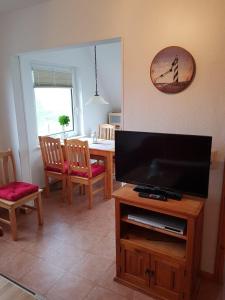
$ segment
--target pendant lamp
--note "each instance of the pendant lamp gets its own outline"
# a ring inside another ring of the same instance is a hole
[[[90,98],[86,103],[86,105],[91,104],[89,103],[98,104],[110,104],[106,101],[105,101],[103,97],[99,95],[98,91],[97,80],[97,66],[96,49],[96,45],[94,46],[95,60],[95,80],[96,84],[95,95]]]

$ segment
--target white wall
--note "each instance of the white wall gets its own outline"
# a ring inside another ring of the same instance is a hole
[[[9,71],[10,57],[16,53],[44,48],[51,48],[122,36],[123,41],[124,95],[124,123],[125,129],[130,129],[150,131],[189,133],[194,134],[205,134],[213,136],[213,148],[218,150],[217,163],[211,173],[209,198],[206,202],[204,229],[202,265],[203,270],[212,272],[214,265],[219,204],[220,199],[225,137],[224,125],[225,103],[224,99],[225,91],[224,76],[225,72],[225,2],[221,0],[197,0],[183,1],[173,0],[169,1],[159,0],[117,0],[113,1],[97,0],[92,1],[82,0],[52,0],[44,4],[9,15],[0,21],[1,34],[0,70],[5,73],[0,83],[1,115],[0,128],[10,128],[2,139],[3,147],[13,142],[16,130],[14,110],[9,110],[13,103],[11,88],[8,75]],[[195,78],[191,86],[181,93],[174,95],[167,95],[160,92],[151,84],[149,77],[149,68],[154,55],[163,48],[171,45],[178,45],[188,50],[195,59],[197,68]],[[10,118],[6,118],[11,111]]]
[[[102,86],[107,97],[107,101],[110,103],[112,112],[121,112],[122,92],[122,63],[121,42],[115,42],[113,43],[105,43],[98,46],[97,47],[98,73],[100,77]]]

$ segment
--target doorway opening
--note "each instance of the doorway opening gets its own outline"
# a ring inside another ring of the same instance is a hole
[[[62,130],[58,122],[59,115],[68,115],[70,118],[70,124],[66,129],[68,136],[91,136],[92,132],[97,132],[100,124],[115,122],[117,126],[121,129],[123,128],[123,120],[122,63],[122,45],[120,37],[113,39],[95,42],[56,49],[42,50],[18,55],[19,74],[21,85],[21,94],[14,87],[15,95],[17,122],[26,122],[20,132],[20,126],[18,126],[19,137],[21,146],[26,152],[25,161],[21,162],[21,168],[29,166],[30,171],[26,179],[37,183],[41,186],[44,184],[40,156],[40,150],[38,146],[38,135],[52,135],[60,138]],[[90,97],[94,95],[95,91],[95,71],[94,48],[95,44],[97,48],[98,62],[98,88],[100,93],[109,104],[105,105],[101,105],[93,103],[86,105]],[[22,133],[25,127],[26,134]],[[16,97],[19,93],[22,97]]]

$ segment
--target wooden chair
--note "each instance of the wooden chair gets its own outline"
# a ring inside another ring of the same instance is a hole
[[[115,126],[110,124],[100,124],[99,127],[99,133],[98,137],[99,139],[114,140],[115,138]],[[102,158],[100,157],[95,156],[94,158],[97,159],[98,163],[102,163]],[[113,160],[113,173],[115,176],[115,157]]]
[[[17,233],[16,212],[16,208],[23,207],[37,210],[38,221],[39,225],[43,225],[43,218],[41,196],[41,191],[38,186],[33,184],[22,182],[16,182],[16,174],[15,165],[12,152],[10,149],[8,151],[0,152],[0,164],[1,168],[0,187],[0,208],[8,210],[9,215],[9,219],[0,218],[0,222],[11,225],[12,236],[13,240],[17,240]],[[33,199],[35,206],[28,205],[27,203]]]
[[[59,138],[54,138],[46,136],[39,136],[39,140],[42,156],[44,166],[45,178],[46,192],[46,196],[49,197],[49,193],[50,189],[49,184],[49,178],[55,178],[62,181],[62,199],[65,200],[66,198],[66,190],[67,176],[67,172],[68,168],[66,163],[64,160],[63,153],[60,140]]]
[[[70,140],[65,140],[65,146],[66,154],[68,165],[68,184],[69,202],[72,203],[72,187],[73,183],[77,183],[86,186],[88,190],[88,196],[89,202],[88,206],[91,210],[93,201],[93,194],[94,194],[104,189],[104,198],[106,195],[106,182],[105,169],[104,165],[95,164],[91,164],[88,143],[87,141],[82,141],[75,139]],[[101,180],[104,180],[104,188],[100,188],[93,190],[93,184]]]
[[[115,138],[115,126],[110,124],[100,124],[99,126],[99,130],[98,137],[99,139],[114,140]]]

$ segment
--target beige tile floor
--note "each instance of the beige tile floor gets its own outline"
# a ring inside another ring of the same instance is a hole
[[[0,238],[0,273],[7,275],[12,277],[24,285],[43,295],[49,300],[77,300],[81,299],[92,300],[150,300],[152,298],[112,281],[115,274],[114,205],[114,200],[103,201],[101,195],[94,198],[94,206],[92,210],[87,210],[87,201],[85,196],[80,196],[75,189],[73,205],[71,206],[61,202],[59,190],[51,191],[51,197],[46,199],[43,194],[44,214],[44,227],[38,229],[34,211],[30,214],[18,214],[19,241],[15,242],[11,240],[10,232],[7,226],[3,224],[4,236]],[[223,287],[205,281],[201,284],[198,300],[225,300],[225,291]],[[0,215],[4,212],[0,211]]]

